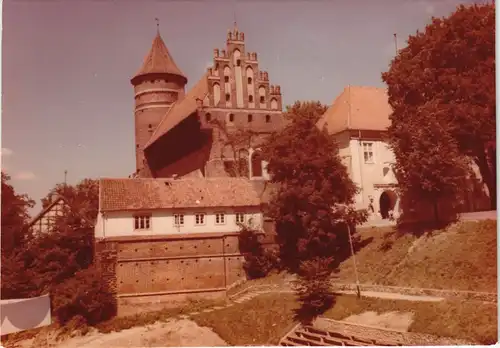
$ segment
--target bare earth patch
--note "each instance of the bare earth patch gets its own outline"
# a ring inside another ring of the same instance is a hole
[[[401,312],[395,311],[387,312],[379,314],[373,311],[368,311],[360,314],[350,316],[342,320],[349,323],[350,323],[384,328],[394,330],[407,332],[409,328],[413,321],[414,314],[410,312]]]
[[[93,330],[84,336],[71,338],[60,343],[48,342],[52,347],[67,348],[120,347],[164,347],[166,346],[175,347],[225,346],[229,345],[209,328],[199,326],[194,322],[190,320],[177,320],[173,319],[166,322],[157,322],[153,324],[105,334]],[[18,343],[20,347],[31,347],[34,340],[26,340],[28,341]]]

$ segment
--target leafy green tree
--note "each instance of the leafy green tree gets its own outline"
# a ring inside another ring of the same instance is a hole
[[[392,145],[397,149],[396,154],[395,172],[401,185],[401,192],[407,207],[429,206],[433,207],[434,219],[435,223],[446,222],[456,217],[448,215],[454,211],[453,204],[457,206],[463,189],[463,184],[470,172],[467,159],[460,151],[456,141],[447,130],[446,117],[442,117],[440,106],[435,103],[428,103],[417,111],[418,118],[409,120],[405,124],[397,123],[391,129],[392,135],[397,135],[392,140]],[[451,208],[447,210],[446,216],[440,216],[439,208],[442,203]]]
[[[324,105],[318,101],[297,101],[292,105],[286,107],[286,111],[284,114],[285,118],[289,121],[294,122],[299,119],[306,118],[315,124],[321,117],[325,113],[328,108],[326,105]]]
[[[20,195],[15,192],[15,190],[11,184],[9,184],[10,178],[6,173],[2,172],[1,177],[1,246],[2,254],[10,254],[13,250],[21,248],[27,236],[26,224],[29,222],[29,218],[28,209],[34,207],[34,201],[26,195]]]
[[[280,132],[271,137],[263,147],[263,155],[268,161],[267,169],[271,177],[271,182],[277,186],[276,191],[270,204],[268,214],[275,222],[278,243],[280,248],[280,260],[288,270],[299,275],[303,282],[307,293],[300,293],[305,311],[300,313],[301,319],[308,321],[331,303],[331,297],[325,295],[325,289],[329,289],[330,274],[338,267],[340,249],[345,246],[339,243],[339,237],[346,234],[346,219],[355,224],[367,219],[365,214],[352,214],[348,217],[345,209],[334,209],[339,205],[352,205],[357,188],[348,175],[346,167],[342,164],[337,145],[332,136],[328,135],[326,131],[321,131],[315,126],[317,119],[307,110],[301,118],[300,109],[295,107],[293,116],[287,115],[292,121]],[[315,275],[321,274],[322,286],[306,286],[311,276],[311,269]],[[307,105],[307,103],[297,103],[294,105]]]
[[[482,177],[489,190],[492,208],[496,210],[496,149],[490,145],[496,141],[495,47],[495,3],[461,6],[447,18],[434,18],[424,31],[409,37],[408,46],[401,50],[392,63],[389,70],[381,75],[388,86],[389,102],[393,109],[391,117],[392,124],[389,128],[389,140],[395,154],[400,177],[399,182],[404,191],[418,193],[410,199],[417,199],[419,190],[425,200],[456,195],[457,177],[462,175],[463,156],[470,158],[478,165]],[[430,156],[424,151],[432,148],[432,144],[443,152],[432,151]],[[410,135],[418,131],[418,127],[425,127],[418,136]],[[450,167],[454,165],[458,166],[454,172]],[[410,174],[410,170],[422,173]],[[430,129],[431,122],[436,129]],[[433,121],[432,117],[440,118]]]
[[[51,197],[58,195],[63,197],[69,209],[66,211],[65,218],[67,221],[59,223],[59,227],[62,225],[78,226],[82,228],[93,228],[97,217],[99,206],[98,200],[99,190],[99,184],[98,180],[92,179],[84,179],[76,185],[58,184],[52,189],[46,197],[42,199],[42,205],[45,209],[51,202]]]

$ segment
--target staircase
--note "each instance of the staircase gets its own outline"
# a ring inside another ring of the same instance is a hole
[[[386,340],[382,342],[368,337],[359,336],[321,329],[310,326],[304,326],[299,323],[294,329],[281,339],[279,345],[282,346],[402,346],[403,342],[390,342]]]

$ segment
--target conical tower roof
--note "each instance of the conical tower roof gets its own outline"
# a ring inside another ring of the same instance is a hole
[[[135,79],[143,75],[160,73],[176,75],[182,77],[187,83],[187,79],[180,70],[175,63],[165,44],[160,35],[159,30],[156,36],[153,41],[152,46],[148,54],[145,59],[143,64],[141,68],[138,72],[132,79],[133,84]]]

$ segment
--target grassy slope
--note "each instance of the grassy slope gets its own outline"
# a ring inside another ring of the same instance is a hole
[[[400,234],[393,228],[378,228],[364,229],[359,232],[364,240],[372,240],[368,244],[357,252],[356,257],[358,272],[361,283],[367,283],[399,286],[495,292],[497,291],[497,226],[495,220],[476,222],[465,222],[454,225],[443,231],[437,231],[418,237],[408,233]],[[352,257],[342,263],[339,270],[339,282],[355,282]]]
[[[339,320],[354,314],[358,314],[367,311],[375,311],[380,313],[390,311],[410,311],[415,313],[414,320],[409,331],[466,339],[486,344],[491,344],[497,341],[497,304],[469,303],[463,303],[456,301],[444,301],[439,303],[427,302],[422,303],[364,298],[359,300],[354,296],[344,295],[338,297],[335,306],[327,312],[324,316]],[[281,337],[285,335],[296,323],[294,319],[294,311],[299,305],[292,294],[269,294],[260,296],[249,301],[216,312],[199,314],[193,318],[199,325],[211,327],[219,336],[231,345],[276,345]]]

